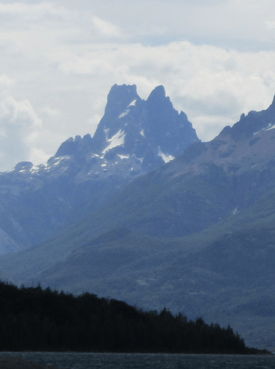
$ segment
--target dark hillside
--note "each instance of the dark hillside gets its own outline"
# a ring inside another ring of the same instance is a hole
[[[53,292],[49,289],[43,290],[39,287],[19,289],[12,285],[0,283],[0,350],[17,350],[86,351],[129,352],[173,352],[206,353],[228,353],[249,354],[259,352],[246,347],[243,340],[230,327],[222,328],[216,324],[206,325],[200,317],[194,321],[189,321],[181,314],[174,316],[164,308],[159,314],[155,311],[145,312],[128,305],[124,302],[100,298],[95,295],[86,293],[76,297],[70,294]]]

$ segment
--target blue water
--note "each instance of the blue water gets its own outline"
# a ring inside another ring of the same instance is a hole
[[[29,352],[21,353],[9,353],[5,352],[0,354],[24,358],[26,360],[37,362],[49,365],[54,365],[61,368],[72,369],[145,369],[150,369],[154,368],[159,369],[235,369],[275,369],[275,356],[249,356],[227,355],[196,355],[174,354],[115,354],[79,353],[33,353]]]

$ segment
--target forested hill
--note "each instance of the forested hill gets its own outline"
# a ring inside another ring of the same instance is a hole
[[[247,348],[239,335],[234,333],[231,327],[223,328],[216,324],[207,325],[200,317],[195,321],[188,321],[186,317],[180,314],[173,316],[168,310],[164,309],[159,313],[155,311],[145,312],[128,305],[124,302],[111,299],[99,298],[95,295],[86,293],[76,297],[72,295],[47,289],[43,290],[39,286],[35,288],[16,287],[10,284],[0,283],[0,350],[18,351],[22,350],[47,351],[65,351],[134,352],[208,353],[228,353],[247,354],[264,353],[266,352]]]

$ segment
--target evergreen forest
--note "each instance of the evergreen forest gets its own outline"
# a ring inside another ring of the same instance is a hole
[[[100,298],[93,294],[86,293],[76,296],[62,292],[53,291],[48,288],[43,290],[40,286],[27,288],[23,286],[19,288],[9,283],[0,283],[0,351],[64,351],[97,352],[144,352],[195,353],[224,353],[245,354],[266,353],[255,349],[247,348],[243,340],[238,334],[234,333],[231,327],[223,328],[216,324],[207,325],[201,317],[193,321],[188,319],[182,314],[173,315],[169,310],[164,309],[160,312],[154,311],[144,311],[117,300],[105,298]]]

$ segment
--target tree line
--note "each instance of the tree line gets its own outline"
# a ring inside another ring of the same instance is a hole
[[[182,353],[233,353],[242,354],[257,353],[257,350],[247,348],[243,340],[238,334],[234,333],[231,327],[222,328],[217,324],[207,325],[201,317],[193,321],[188,319],[182,314],[173,315],[169,310],[164,309],[160,312],[154,311],[144,311],[129,305],[124,302],[112,299],[100,298],[93,294],[87,293],[77,296],[63,292],[53,291],[48,288],[43,290],[40,286],[27,288],[23,286],[19,288],[11,284],[0,282],[0,351],[19,351],[23,350],[38,351],[128,352],[159,352]]]

